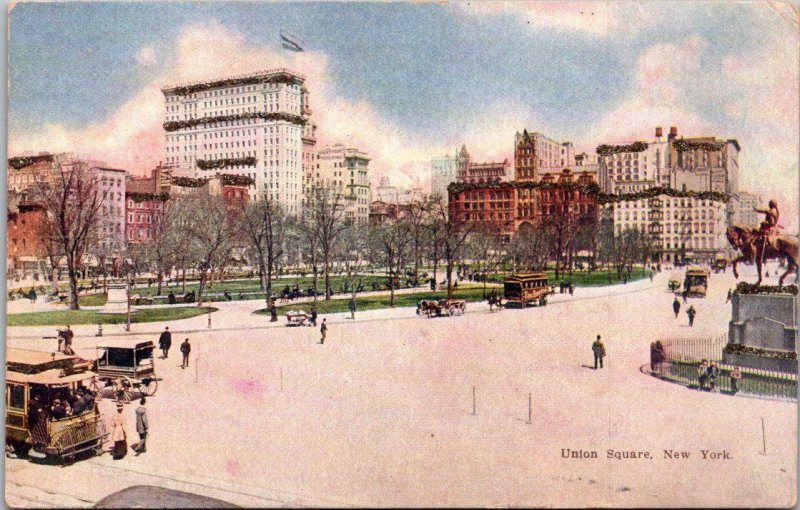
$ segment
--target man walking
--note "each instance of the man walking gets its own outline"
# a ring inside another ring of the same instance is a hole
[[[181,345],[180,349],[183,355],[182,368],[187,368],[189,365],[189,357],[191,350],[191,346],[187,337]]]
[[[728,289],[726,301],[726,304],[730,302],[732,298],[732,290],[730,289]]]
[[[356,302],[354,298],[350,300],[349,304],[349,308],[351,315],[351,319],[355,320],[354,319],[354,315],[356,310]]]
[[[145,406],[146,398],[142,397],[140,401],[140,406],[135,410],[136,418],[136,428],[138,435],[139,433],[140,440],[136,448],[136,452],[135,456],[146,452],[146,439],[148,431],[148,420]]]
[[[596,370],[598,367],[598,360],[601,370],[603,367],[603,359],[606,355],[605,348],[600,335],[597,335],[597,339],[592,345],[592,349],[594,356],[594,369]]]
[[[159,340],[159,347],[162,351],[162,359],[168,359],[168,352],[171,346],[171,333],[168,327],[165,327],[165,331],[161,333]]]
[[[317,324],[317,311],[316,307],[312,307],[311,312],[311,322],[314,328]]]
[[[689,326],[692,327],[695,318],[696,312],[693,306],[694,305],[690,306],[686,313],[687,313],[689,321]]]
[[[675,318],[677,318],[679,314],[681,306],[680,302],[676,296],[675,298],[672,305],[673,311],[675,315]]]
[[[326,337],[327,329],[326,318],[323,318],[323,320],[320,328],[321,336],[320,344],[324,344],[325,339]]]

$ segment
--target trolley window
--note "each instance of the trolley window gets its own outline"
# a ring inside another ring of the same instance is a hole
[[[25,397],[24,399],[25,391],[25,387],[21,385],[9,384],[7,387],[7,403],[8,407],[13,408],[20,409],[24,409]]]

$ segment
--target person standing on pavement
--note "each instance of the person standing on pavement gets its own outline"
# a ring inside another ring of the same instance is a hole
[[[673,311],[675,315],[675,318],[677,318],[679,314],[681,306],[680,302],[676,296],[675,298],[672,305]]]
[[[270,312],[271,318],[270,322],[278,322],[278,318],[277,309],[275,304],[274,301],[270,307]]]
[[[730,302],[732,298],[732,290],[730,289],[728,289],[726,301],[726,304]]]
[[[351,315],[351,319],[353,319],[354,321],[354,317],[356,309],[356,302],[354,298],[352,298],[349,303],[349,308]]]
[[[162,351],[162,359],[168,359],[168,352],[171,346],[171,333],[168,327],[165,327],[165,331],[161,333],[159,340],[159,347]]]
[[[689,326],[692,327],[696,315],[696,311],[692,304],[686,312],[689,320]]]
[[[312,307],[311,312],[311,323],[313,327],[316,327],[317,323],[317,311],[316,307]]]
[[[323,318],[323,320],[320,328],[321,336],[320,344],[324,344],[325,339],[326,337],[327,329],[326,318]]]
[[[112,458],[115,460],[119,460],[125,457],[127,453],[127,437],[125,429],[125,420],[123,414],[122,414],[124,407],[122,403],[117,403],[117,414],[112,416],[112,429],[111,438],[114,443],[114,446],[112,452]]]
[[[145,406],[146,398],[142,397],[140,401],[140,405],[136,410],[136,428],[140,438],[140,440],[136,448],[136,452],[135,456],[146,452],[146,438],[147,438],[149,423],[148,425],[147,411]]]
[[[598,367],[598,360],[601,370],[603,367],[603,359],[606,355],[605,346],[601,340],[601,336],[597,334],[597,339],[592,345],[592,349],[594,357],[594,369],[596,370]]]
[[[187,368],[189,365],[189,357],[191,350],[191,346],[187,337],[181,345],[180,349],[183,355],[182,368]]]

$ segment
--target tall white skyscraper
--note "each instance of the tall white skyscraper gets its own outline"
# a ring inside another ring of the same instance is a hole
[[[212,177],[216,172],[249,176],[256,182],[250,189],[250,200],[268,197],[282,204],[289,214],[301,213],[303,198],[303,146],[304,130],[310,116],[304,77],[285,69],[272,70],[217,80],[166,87],[162,89],[165,99],[166,165],[174,169],[176,175],[188,175],[196,177]]]

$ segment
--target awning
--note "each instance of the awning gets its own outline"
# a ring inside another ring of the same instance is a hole
[[[67,384],[87,380],[97,376],[94,372],[88,371],[67,375],[62,377],[63,369],[52,369],[34,374],[22,374],[14,372],[7,372],[7,381],[12,382],[35,384],[52,385]]]

